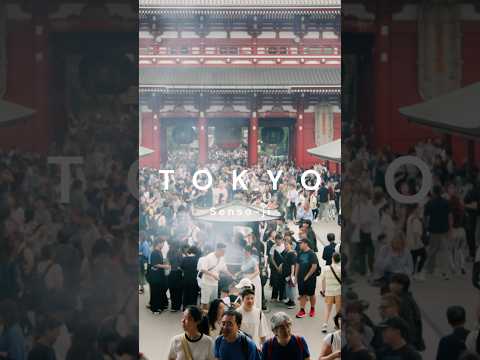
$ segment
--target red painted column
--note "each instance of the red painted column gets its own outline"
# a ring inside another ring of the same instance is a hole
[[[391,135],[391,65],[390,42],[390,36],[392,17],[388,0],[377,0],[377,5],[374,59],[375,79],[375,100],[374,115],[375,123],[374,129],[375,143],[377,147],[385,145],[391,145],[392,140]]]
[[[203,112],[201,112],[197,122],[198,137],[199,145],[199,165],[204,166],[208,161],[208,122],[205,117]]]
[[[44,153],[48,152],[51,131],[50,127],[49,100],[49,50],[48,27],[48,18],[43,8],[37,7],[34,12],[32,20],[33,24],[34,64],[34,105],[35,113],[31,131],[35,134],[35,142],[32,150]]]
[[[141,145],[145,147],[153,150],[153,131],[152,133],[153,127],[153,112],[143,112],[141,117],[142,135],[141,141]],[[150,167],[153,166],[152,155],[151,154],[141,158],[140,162],[142,166],[146,166]]]
[[[161,157],[161,150],[160,127],[160,119],[157,113],[153,115],[152,126],[152,149],[155,152],[151,154],[152,162],[152,167],[158,169],[160,169]]]
[[[167,137],[167,127],[165,123],[164,122],[160,124],[160,162],[161,164],[165,164],[168,160],[168,156]]]
[[[298,167],[303,167],[304,163],[304,154],[305,150],[304,147],[304,114],[303,103],[298,108],[297,113],[297,117],[295,129],[295,162]]]
[[[259,133],[258,124],[258,117],[255,111],[250,119],[248,134],[248,165],[251,166],[256,165],[258,161],[258,131]]]

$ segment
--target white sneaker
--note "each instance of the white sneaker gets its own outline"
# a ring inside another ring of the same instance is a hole
[[[327,333],[328,326],[327,323],[324,323],[322,326],[321,330],[323,333]]]

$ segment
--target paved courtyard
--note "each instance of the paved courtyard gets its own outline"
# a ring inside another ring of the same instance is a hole
[[[182,332],[180,321],[181,317],[180,313],[175,313],[165,312],[159,315],[153,315],[146,307],[149,297],[147,286],[145,294],[139,296],[140,345],[140,351],[144,353],[150,360],[163,360],[167,359],[170,341],[171,337]],[[313,318],[296,319],[295,316],[297,309],[288,309],[283,304],[273,303],[269,303],[270,312],[266,315],[269,319],[275,311],[285,311],[293,318],[293,332],[306,338],[312,355],[311,359],[318,359],[320,353],[321,343],[324,335],[319,331],[323,322],[323,310],[324,312],[323,299],[319,294],[319,288],[317,285],[318,302],[316,309],[317,315]],[[334,222],[320,222],[313,225],[319,242],[319,252],[320,256],[323,246],[326,242],[326,234],[332,232],[336,234],[338,240],[340,228]],[[269,299],[270,288],[266,285],[267,295]],[[328,331],[334,331],[331,325]]]

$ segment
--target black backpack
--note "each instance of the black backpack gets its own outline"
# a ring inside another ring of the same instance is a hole
[[[240,331],[239,336],[240,336],[240,340],[242,351],[243,354],[245,359],[248,360],[250,357],[249,350],[248,339],[252,339],[250,335],[242,331]],[[256,360],[260,360],[261,358],[261,352],[259,351],[257,347],[255,347],[256,349],[256,354],[255,358]]]

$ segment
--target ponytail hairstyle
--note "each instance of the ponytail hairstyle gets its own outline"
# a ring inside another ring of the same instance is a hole
[[[190,306],[186,309],[190,315],[197,324],[197,328],[200,333],[205,335],[209,335],[209,323],[208,319],[203,313],[197,306]]]

